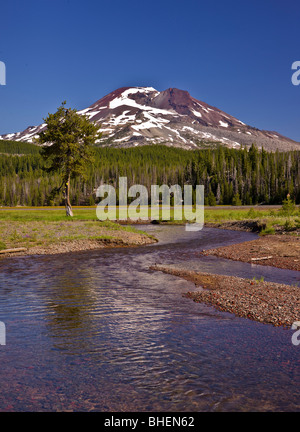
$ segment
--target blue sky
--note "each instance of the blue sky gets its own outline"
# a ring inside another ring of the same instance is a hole
[[[63,100],[67,100],[67,105],[79,109],[85,108],[108,93],[122,86],[151,86],[160,91],[170,87],[175,87],[189,91],[192,96],[219,108],[247,123],[261,129],[275,130],[300,142],[300,86],[293,86],[291,82],[292,71],[291,66],[294,61],[300,61],[300,41],[299,37],[300,5],[298,0],[225,1],[179,0],[152,0],[148,2],[133,1],[71,0],[12,0],[8,2],[1,2],[0,15],[0,61],[5,62],[7,70],[7,86],[0,86],[0,134],[21,131],[29,125],[38,125],[49,112],[54,112]]]

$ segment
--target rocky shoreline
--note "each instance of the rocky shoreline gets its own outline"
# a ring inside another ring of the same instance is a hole
[[[255,264],[271,266],[286,269],[300,271],[300,237],[288,235],[267,235],[257,239],[238,244],[230,245],[214,249],[202,250],[201,255],[205,256],[212,255],[223,258]]]
[[[207,273],[198,272],[178,269],[168,266],[155,265],[150,267],[151,270],[160,271],[177,276],[193,282],[199,290],[194,292],[188,292],[182,295],[192,299],[196,302],[200,302],[214,307],[219,311],[232,313],[237,316],[276,326],[290,327],[294,322],[299,320],[300,312],[300,292],[298,287],[268,282],[245,279],[233,276],[215,275]]]

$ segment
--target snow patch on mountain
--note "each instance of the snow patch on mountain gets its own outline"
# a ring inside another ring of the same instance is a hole
[[[229,126],[228,123],[224,122],[220,120],[219,122],[220,126],[228,128],[227,127]]]

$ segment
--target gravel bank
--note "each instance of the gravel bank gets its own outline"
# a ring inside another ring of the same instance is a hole
[[[197,302],[202,302],[212,306],[221,311],[233,313],[237,316],[277,326],[291,327],[294,321],[299,321],[300,315],[300,289],[297,287],[269,282],[249,280],[232,276],[216,275],[205,273],[183,270],[178,270],[171,267],[156,265],[149,268],[158,271],[162,271],[166,273],[181,277],[187,280],[194,282],[197,287],[203,288],[196,292],[188,292],[183,295],[190,298]]]
[[[212,255],[228,259],[262,265],[274,266],[279,268],[300,271],[300,237],[298,237],[287,235],[271,235],[269,236],[265,236],[258,239],[238,244],[212,249],[202,251],[201,254],[205,256]]]

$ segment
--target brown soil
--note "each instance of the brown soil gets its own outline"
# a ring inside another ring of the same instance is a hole
[[[300,271],[300,237],[296,237],[288,235],[271,235],[269,236],[265,236],[258,239],[238,244],[212,249],[202,251],[201,254],[205,256],[210,255],[214,255],[220,257],[234,260],[262,265],[274,266],[280,268]]]
[[[238,231],[255,232],[259,232],[266,228],[266,223],[258,220],[242,220],[240,221],[232,221],[218,222],[220,223],[214,222],[205,222],[205,227],[214,228],[224,229]]]
[[[298,287],[274,283],[270,282],[256,281],[231,276],[217,275],[177,269],[170,267],[156,265],[149,268],[153,270],[162,271],[166,273],[181,277],[187,280],[194,282],[196,286],[204,288],[198,292],[189,292],[183,295],[190,298],[197,302],[202,302],[212,306],[221,311],[233,313],[237,316],[277,326],[281,326],[290,327],[295,321],[299,320],[300,310],[300,292]]]
[[[258,233],[267,228],[267,219],[263,219],[257,220],[245,219],[247,220],[238,220],[219,222],[205,222],[205,226],[211,228],[215,228],[231,230],[237,231],[256,232]],[[276,224],[271,227],[275,230],[275,234],[285,234],[300,235],[300,230],[296,227],[291,228],[287,231],[284,225]]]

